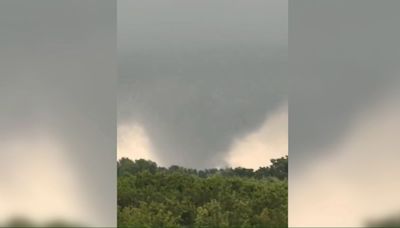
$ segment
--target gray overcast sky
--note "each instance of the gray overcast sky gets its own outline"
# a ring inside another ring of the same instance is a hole
[[[224,156],[234,140],[261,127],[267,117],[287,101],[287,1],[278,0],[230,1],[187,1],[183,0],[161,1],[134,1],[120,0],[118,4],[118,26],[119,86],[118,125],[140,124],[147,132],[157,156],[165,165],[175,164],[196,167],[207,167],[224,164]]]
[[[398,64],[400,57],[400,47],[397,43],[400,39],[400,30],[395,26],[400,19],[397,10],[400,4],[394,1],[385,1],[385,5],[374,1],[312,1],[304,0],[298,2],[292,1],[290,5],[290,25],[289,29],[291,45],[290,52],[290,74],[292,75],[290,83],[290,105],[291,111],[289,115],[290,127],[289,133],[292,162],[293,167],[309,165],[309,159],[318,158],[318,148],[335,144],[348,129],[353,119],[357,118],[358,112],[372,103],[394,85],[395,80],[398,76]]]

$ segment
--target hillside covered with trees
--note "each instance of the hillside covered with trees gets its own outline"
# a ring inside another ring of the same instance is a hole
[[[172,166],[168,168],[160,167],[154,162],[146,160],[139,160],[133,161],[127,158],[123,158],[118,161],[118,227],[125,227],[288,227],[288,184],[287,180],[288,174],[288,156],[271,160],[271,165],[257,170],[242,168],[208,169],[204,170],[189,169],[177,166]]]

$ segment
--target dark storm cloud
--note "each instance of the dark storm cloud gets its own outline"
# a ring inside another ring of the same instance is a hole
[[[208,167],[222,164],[222,154],[217,154],[226,151],[233,140],[259,127],[268,115],[284,102],[287,98],[287,1],[167,1],[120,1],[118,9],[119,69],[119,125],[137,122],[146,128],[158,155],[165,164],[178,164],[195,167]]]
[[[0,26],[2,33],[0,41],[0,125],[1,143],[17,139],[21,135],[39,132],[49,132],[65,146],[67,160],[65,164],[74,164],[68,169],[79,174],[80,191],[65,194],[82,194],[84,199],[79,205],[91,208],[81,217],[86,217],[87,221],[70,221],[73,222],[112,226],[116,224],[115,214],[116,206],[115,149],[116,139],[115,121],[116,57],[115,53],[116,43],[116,1],[76,1],[72,0],[58,1],[45,0],[27,1],[10,0],[0,2]],[[30,159],[35,160],[28,151],[24,154],[19,154],[21,160]],[[8,151],[0,146],[2,155],[7,157]],[[44,192],[53,186],[41,186]],[[8,174],[3,172],[2,180]],[[8,161],[0,159],[2,164]],[[59,208],[64,205],[52,205]],[[30,212],[26,211],[28,217]],[[35,177],[25,177],[30,179]]]
[[[290,61],[289,66],[292,77],[290,84],[290,110],[289,119],[290,123],[289,138],[292,170],[299,170],[295,167],[303,167],[311,158],[322,156],[315,153],[320,149],[335,145],[344,135],[359,111],[371,104],[373,100],[385,93],[393,85],[394,79],[398,77],[398,65],[400,57],[400,31],[398,27],[400,16],[397,10],[400,6],[400,1],[312,1],[304,0],[290,2],[290,19],[289,23],[290,45]]]

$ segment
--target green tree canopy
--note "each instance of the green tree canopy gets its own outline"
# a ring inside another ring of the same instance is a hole
[[[213,169],[201,170],[190,169],[178,166],[172,166],[168,168],[159,167],[156,163],[142,159],[134,161],[124,158],[118,161],[118,226],[123,227],[287,227],[287,162],[288,156],[277,159],[272,159],[270,167],[263,167],[257,170],[248,169],[240,167],[236,168]]]

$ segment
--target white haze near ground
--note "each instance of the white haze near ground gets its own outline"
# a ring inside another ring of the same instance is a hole
[[[118,133],[117,146],[117,158],[119,159],[123,157],[129,158],[133,160],[142,159],[151,160],[155,162],[160,165],[162,164],[160,160],[156,157],[150,139],[148,135],[143,127],[136,123],[131,124],[118,126],[117,135]]]
[[[282,157],[288,154],[288,105],[286,103],[277,108],[277,110],[267,117],[262,126],[258,129],[241,138],[234,140],[231,146],[225,154],[227,164],[232,167],[243,167],[256,169],[270,164],[270,159]],[[143,127],[137,123],[132,123],[127,125],[120,125],[118,128],[118,136],[117,155],[118,159],[125,157],[129,158],[133,160],[140,159],[146,159],[154,161],[160,165],[174,165],[172,164],[164,164],[157,156],[152,146],[151,140]],[[222,163],[219,167],[223,167]]]
[[[60,141],[53,137],[51,133],[43,130],[31,130],[9,138],[4,138],[0,141],[1,145],[1,150],[6,153],[0,153],[0,160],[7,162],[2,162],[0,168],[0,221],[4,222],[10,219],[18,217],[24,218],[29,211],[29,220],[38,224],[55,219],[63,218],[72,221],[87,221],[87,211],[91,209],[83,203],[86,201],[81,197],[79,183],[77,183],[79,176],[71,167],[72,165],[65,156],[66,154],[64,147]]]
[[[400,145],[399,137],[400,121],[400,97],[398,92],[392,92],[359,113],[350,130],[337,145],[325,149],[322,154],[329,154],[308,167],[307,172],[290,181],[289,204],[289,226],[298,227],[322,226],[339,227],[350,227],[365,226],[367,221],[383,218],[400,212],[400,199],[399,195],[400,187],[400,167],[398,163],[400,156],[398,152]]]
[[[242,138],[235,140],[228,152],[226,160],[229,165],[233,167],[243,167],[257,169],[264,166],[270,165],[270,159],[283,157],[288,154],[288,106],[286,102],[267,118],[263,125],[257,130],[249,134]]]

